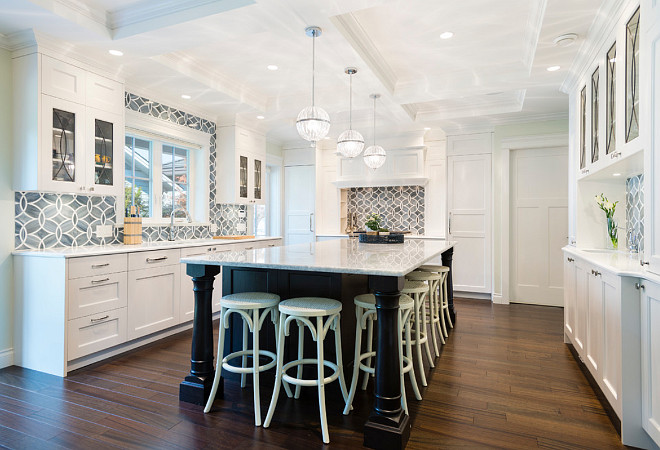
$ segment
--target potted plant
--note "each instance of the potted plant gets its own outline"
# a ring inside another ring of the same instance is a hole
[[[379,233],[384,234],[389,234],[389,230],[380,226],[381,222],[381,217],[377,214],[371,214],[365,223],[366,230],[368,235],[378,235]]]

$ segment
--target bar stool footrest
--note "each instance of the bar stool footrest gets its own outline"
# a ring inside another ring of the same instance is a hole
[[[286,373],[291,368],[306,364],[312,364],[317,365],[318,363],[317,359],[309,358],[293,361],[292,361],[284,365],[282,369],[282,379],[291,384],[310,387],[313,386],[318,386],[318,379],[309,380],[301,379],[291,376]],[[329,367],[334,370],[333,374],[328,377],[324,377],[323,384],[328,384],[338,379],[339,375],[339,367],[335,363],[325,360],[323,362],[324,366]]]
[[[228,362],[233,359],[244,356],[253,356],[253,349],[249,349],[231,353],[223,358],[222,364],[222,368],[233,373],[253,373],[253,367],[239,367],[230,365]],[[258,367],[258,372],[263,372],[276,366],[276,354],[267,350],[259,350],[258,352],[259,356],[265,356],[271,358],[271,361]]]

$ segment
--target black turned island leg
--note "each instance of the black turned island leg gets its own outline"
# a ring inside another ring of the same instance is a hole
[[[452,324],[456,325],[456,314],[454,306],[453,291],[452,263],[453,255],[453,247],[449,248],[449,249],[442,253],[441,258],[443,266],[449,267],[449,271],[447,281],[448,297],[449,307],[449,311],[452,322]]]
[[[401,406],[400,367],[397,334],[400,292],[404,284],[404,277],[369,276],[369,287],[374,293],[376,299],[377,317],[376,323],[377,331],[377,342],[375,368],[375,404],[364,429],[364,445],[369,448],[386,449],[400,449],[405,448],[410,434],[409,416],[405,414]]]
[[[179,400],[198,405],[204,405],[210,393],[214,377],[213,353],[212,300],[213,285],[215,277],[220,271],[220,266],[209,266],[198,264],[187,264],[186,273],[193,278],[195,303],[194,311],[190,374],[180,384]],[[222,396],[222,382],[219,387],[220,396]]]

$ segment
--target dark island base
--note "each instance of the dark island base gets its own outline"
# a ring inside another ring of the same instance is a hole
[[[351,362],[344,365],[344,373],[350,375],[354,350],[355,320],[353,301],[355,295],[372,292],[376,295],[377,320],[376,325],[376,346],[374,395],[375,399],[374,407],[364,430],[364,445],[373,448],[405,448],[410,434],[410,419],[401,408],[401,397],[398,354],[396,347],[396,334],[391,332],[396,326],[398,315],[398,300],[404,281],[404,277],[373,276],[332,273],[251,268],[224,266],[223,271],[223,294],[256,291],[276,293],[283,299],[308,296],[332,298],[341,301],[344,306],[341,316],[342,350],[343,360]],[[213,280],[219,272],[219,267],[189,264],[186,273],[193,278],[195,297],[195,311],[191,357],[191,372],[180,385],[180,401],[203,405],[208,397],[214,374],[213,356],[215,349],[213,342],[211,304]],[[232,315],[231,329],[227,333],[225,353],[242,349],[242,320],[236,315]],[[260,340],[261,348],[275,351],[275,336],[273,324],[267,319],[261,329]],[[285,360],[297,360],[297,327],[292,325],[284,356]],[[457,320],[453,304],[452,274],[450,269],[448,281],[448,294],[452,321]],[[304,357],[315,357],[315,345],[306,332]],[[325,359],[336,360],[334,346],[330,339],[325,341]],[[451,267],[453,248],[442,254],[442,264]],[[314,367],[306,367],[303,376],[308,379],[316,376]],[[235,378],[239,375],[223,371],[221,376]],[[273,374],[266,372],[263,377],[267,379]],[[222,382],[217,395],[222,396]]]

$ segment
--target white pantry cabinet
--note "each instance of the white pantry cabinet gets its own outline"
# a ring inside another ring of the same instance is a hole
[[[124,93],[123,84],[84,69],[73,63],[63,61],[39,52],[14,57],[13,62],[14,88],[14,140],[17,151],[14,160],[14,189],[75,193],[92,193],[123,196],[123,165]]]
[[[641,328],[642,392],[642,425],[645,430],[658,446],[660,446],[660,285],[646,281],[640,284],[641,294]]]
[[[216,189],[216,203],[253,204],[265,204],[266,142],[265,136],[237,126],[218,127],[217,136]]]

